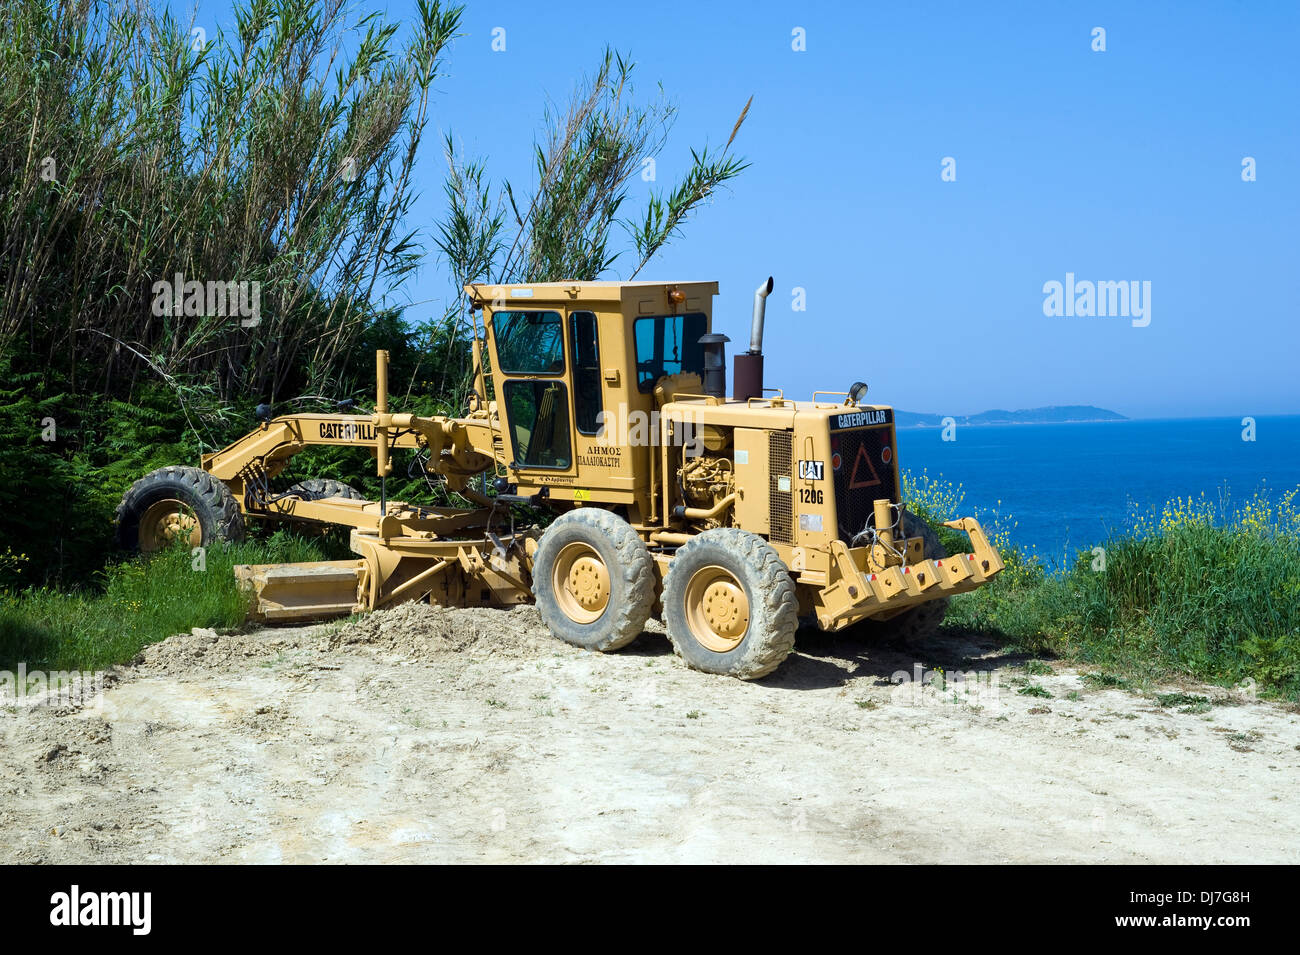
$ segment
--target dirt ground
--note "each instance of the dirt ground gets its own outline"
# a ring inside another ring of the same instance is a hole
[[[1208,688],[1178,687],[1218,703],[1169,706],[1124,690],[1097,688],[1061,665],[1046,673],[979,643],[948,637],[919,654],[896,646],[802,633],[796,654],[766,681],[746,683],[687,670],[659,631],[610,656],[583,652],[551,639],[533,609],[444,611],[410,604],[354,623],[219,636],[209,630],[173,637],[110,676],[106,689],[82,706],[22,706],[0,711],[0,861],[63,863],[211,862],[1155,862],[1159,863],[1300,862],[1300,716],[1289,709]],[[936,666],[950,677],[942,690],[924,672]]]

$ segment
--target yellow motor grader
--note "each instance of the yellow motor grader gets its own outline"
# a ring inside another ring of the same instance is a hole
[[[445,606],[536,604],[546,625],[561,639],[591,650],[616,650],[638,637],[652,613],[661,614],[676,652],[695,668],[752,680],[773,671],[791,651],[801,616],[832,632],[868,619],[880,630],[915,640],[939,625],[949,596],[974,589],[998,574],[1004,564],[973,516],[947,522],[970,537],[969,551],[947,555],[930,527],[902,507],[892,408],[865,403],[866,384],[796,402],[763,385],[763,325],[770,278],[756,290],[750,348],[734,357],[731,396],[726,396],[726,337],[712,331],[713,282],[567,282],[465,287],[475,313],[474,388],[464,417],[422,417],[389,409],[386,352],[378,352],[375,412],[277,415],[260,405],[257,429],[193,467],[160,468],[131,486],[117,512],[120,542],[147,552],[181,539],[195,546],[241,537],[246,519],[289,520],[350,527],[351,560],[238,567],[235,573],[254,594],[253,615],[265,621],[320,620],[418,599]],[[435,507],[388,500],[366,500],[346,485],[317,479],[283,485],[292,456],[313,444],[369,448],[383,485],[398,452],[408,451],[468,507]]]

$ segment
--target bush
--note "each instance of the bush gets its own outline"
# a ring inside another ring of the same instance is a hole
[[[1004,519],[993,513],[989,531],[1007,566],[990,585],[952,600],[945,626],[999,638],[1027,652],[1048,652],[1148,679],[1185,675],[1224,685],[1253,680],[1259,689],[1300,700],[1300,512],[1296,490],[1275,497],[1261,492],[1239,505],[1200,499],[1171,501],[1157,514],[1139,517],[1104,543],[1104,565],[1090,552],[1081,552],[1072,568],[1060,574],[1048,574],[1038,559],[1011,545]],[[956,516],[964,503],[961,488],[925,475],[903,477],[908,506],[934,523]],[[965,548],[964,538],[953,544]]]
[[[1238,509],[1199,501],[1176,501],[1165,507],[1158,521],[1140,521],[1129,536],[1112,538],[1105,546],[1105,570],[1093,572],[1090,561],[1080,561],[1068,576],[1078,589],[1078,628],[1063,638],[1071,642],[1070,651],[1083,659],[1105,665],[1120,665],[1154,674],[1173,670],[1222,684],[1252,679],[1261,687],[1293,697],[1300,696],[1300,519],[1293,491],[1276,500],[1259,493]]]

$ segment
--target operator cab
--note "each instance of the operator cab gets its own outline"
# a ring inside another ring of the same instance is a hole
[[[482,308],[493,395],[501,418],[509,483],[521,486],[545,486],[555,499],[590,500],[590,489],[599,489],[598,500],[629,504],[646,481],[648,445],[657,442],[657,427],[638,442],[637,423],[645,433],[655,406],[654,388],[665,378],[687,372],[703,376],[705,359],[701,338],[710,333],[717,283],[589,282],[465,287],[474,309]],[[604,426],[613,417],[614,429]]]

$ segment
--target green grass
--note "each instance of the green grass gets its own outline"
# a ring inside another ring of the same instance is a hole
[[[952,600],[945,623],[948,627],[994,637],[1023,652],[1053,656],[1098,667],[1119,685],[1188,676],[1227,687],[1251,680],[1260,693],[1300,702],[1300,510],[1296,490],[1279,495],[1258,494],[1239,504],[1204,499],[1172,501],[1157,514],[1135,518],[1129,527],[1106,540],[1104,569],[1097,568],[1091,550],[1080,553],[1076,565],[1062,573],[1049,574],[1038,559],[1011,546],[1004,526],[995,516],[990,529],[1004,555],[1006,569],[992,584]],[[963,505],[961,490],[925,477],[906,484],[917,511],[934,523],[971,509]]]
[[[1086,684],[1094,688],[1126,688],[1130,684],[1127,680],[1113,674],[1098,672],[1090,672],[1082,675],[1081,679]]]
[[[1182,713],[1201,713],[1208,712],[1213,706],[1213,702],[1205,696],[1176,692],[1157,694],[1156,701],[1161,708],[1177,708]]]
[[[144,646],[194,627],[229,628],[242,624],[247,610],[247,597],[238,591],[232,570],[236,564],[323,560],[320,543],[280,531],[261,541],[209,548],[205,556],[205,570],[195,570],[189,551],[181,547],[149,558],[112,564],[102,573],[102,591],[64,592],[35,588],[14,594],[0,594],[0,670],[15,670],[21,662],[30,670],[91,670],[131,660]]]

